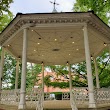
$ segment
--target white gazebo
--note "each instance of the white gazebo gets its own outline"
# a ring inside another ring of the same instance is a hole
[[[86,61],[87,73],[88,83],[89,103],[88,108],[97,108],[96,100],[94,93],[94,88],[92,75],[91,62],[91,55],[92,57],[93,55],[95,64],[96,76],[97,88],[100,88],[98,76],[98,72],[96,58],[105,48],[109,48],[110,51],[110,28],[100,19],[91,11],[89,12],[72,12],[50,13],[36,13],[26,14],[18,13],[11,23],[10,23],[0,35],[0,44],[2,47],[1,61],[0,78],[0,91],[2,91],[2,79],[3,75],[4,57],[4,51],[7,51],[15,57],[17,61],[16,72],[16,76],[15,89],[19,88],[18,87],[18,78],[19,62],[21,59],[22,63],[22,75],[21,80],[20,99],[19,103],[18,108],[22,110],[26,109],[26,72],[27,62],[30,62],[38,64],[42,64],[42,68],[45,65],[63,65],[67,64],[69,68],[70,84],[70,101],[72,110],[77,110],[76,104],[74,98],[72,90],[71,75],[71,70],[69,65],[77,63],[82,61]],[[42,81],[42,93],[43,91],[43,79]]]

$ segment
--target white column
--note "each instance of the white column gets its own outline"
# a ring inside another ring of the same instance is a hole
[[[69,74],[69,82],[70,94],[70,102],[72,110],[78,110],[76,105],[74,97],[75,98],[73,95],[72,90],[72,83],[71,70],[70,65],[67,63]]]
[[[1,59],[0,72],[0,92],[2,88],[2,84],[3,74],[4,60],[4,54],[5,56],[4,52],[4,48],[2,47],[1,55]]]
[[[44,64],[42,62],[42,110],[43,110],[43,106],[44,98]]]
[[[16,67],[16,72],[15,85],[15,90],[18,89],[18,84],[19,72],[19,60],[17,60]]]
[[[42,91],[44,95],[44,64],[42,62]]]
[[[100,88],[99,81],[99,75],[98,71],[96,58],[94,58],[94,63],[95,69],[96,81],[96,88]]]
[[[26,79],[27,65],[27,36],[28,38],[27,34],[27,30],[25,27],[23,34],[23,45],[22,58],[22,71],[21,80],[21,84],[20,97],[20,101],[18,109],[23,110],[27,109],[26,108],[25,93],[26,95]]]
[[[95,108],[96,106],[95,102],[94,93],[93,80],[92,74],[91,63],[90,51],[89,46],[89,41],[88,36],[87,27],[85,24],[84,29],[84,37],[85,51],[86,61],[87,73],[88,85],[89,99],[89,108]]]

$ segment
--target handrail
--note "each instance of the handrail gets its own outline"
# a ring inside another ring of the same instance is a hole
[[[20,98],[20,91],[19,89],[17,90],[2,90],[1,93],[1,99],[0,103],[3,104],[11,104],[17,102],[19,102]],[[89,99],[89,92],[87,86],[86,88],[84,87],[76,87],[72,89],[73,96],[76,102],[76,104],[81,104],[88,103]],[[101,88],[99,89],[95,89],[94,92],[95,100],[97,104],[108,103],[110,103],[110,88]],[[33,89],[27,89],[26,92],[26,101],[32,101],[30,102],[36,101],[38,102],[39,100],[39,103],[43,103],[42,90],[43,89],[38,88],[40,89],[33,90],[35,89],[31,90]],[[44,100],[70,100],[70,94],[69,92],[65,92],[57,93],[49,92],[51,93],[44,93]]]

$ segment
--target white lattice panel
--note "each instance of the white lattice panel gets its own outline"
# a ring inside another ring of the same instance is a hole
[[[62,100],[69,100],[70,98],[70,93],[69,92],[65,92],[63,93],[62,94]]]
[[[96,101],[98,104],[101,103],[110,103],[110,89],[106,89],[102,88],[104,89],[97,89],[96,92]]]

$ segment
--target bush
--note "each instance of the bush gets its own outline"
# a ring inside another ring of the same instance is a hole
[[[62,92],[57,92],[53,93],[55,94],[55,99],[58,100],[62,100]]]

